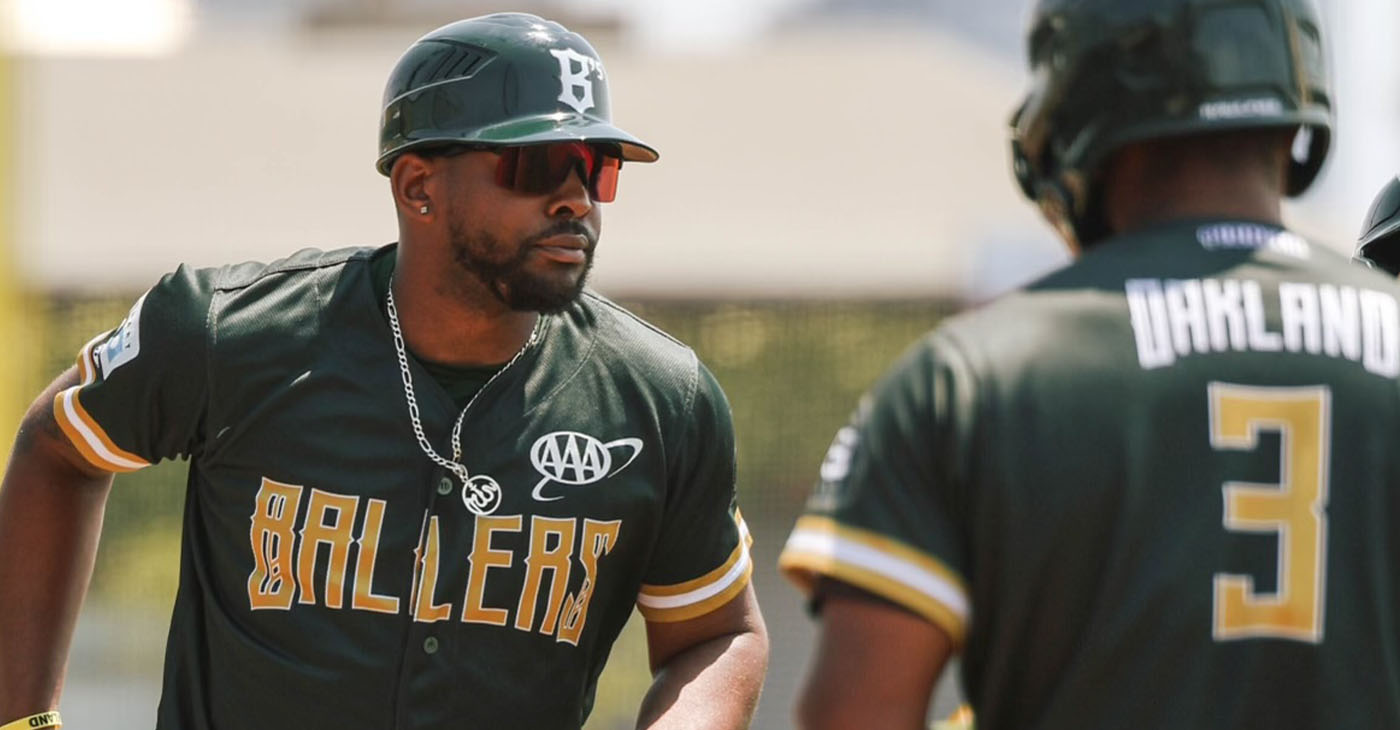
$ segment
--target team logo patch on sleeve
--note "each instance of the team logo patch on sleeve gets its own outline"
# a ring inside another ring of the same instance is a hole
[[[849,472],[854,449],[859,439],[859,433],[854,426],[846,426],[839,429],[830,447],[820,468],[820,476],[823,482],[837,482],[845,478]]]
[[[111,376],[112,372],[135,359],[140,353],[140,320],[142,308],[146,296],[144,293],[135,303],[124,320],[102,344],[98,345],[95,352],[97,364],[104,379]]]

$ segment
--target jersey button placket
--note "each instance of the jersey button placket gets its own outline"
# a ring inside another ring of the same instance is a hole
[[[440,649],[438,638],[430,636],[423,640],[423,650],[426,654],[431,655],[435,654]]]
[[[444,496],[448,495],[454,490],[454,482],[449,476],[443,475],[438,479],[437,486],[437,494]]]

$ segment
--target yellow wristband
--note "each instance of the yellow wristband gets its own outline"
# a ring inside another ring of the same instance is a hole
[[[59,711],[49,711],[22,718],[1,726],[0,730],[41,730],[51,728],[55,729],[63,727]]]

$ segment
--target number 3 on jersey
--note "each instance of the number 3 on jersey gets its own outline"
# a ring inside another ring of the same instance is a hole
[[[1215,574],[1213,639],[1221,641],[1255,638],[1280,638],[1320,644],[1323,636],[1327,524],[1326,519],[1330,449],[1330,390],[1325,386],[1289,387],[1257,387],[1216,382],[1208,386],[1211,446],[1218,450],[1255,450],[1261,430],[1280,434],[1280,479],[1277,485],[1227,481],[1223,486],[1225,530],[1252,533],[1275,533],[1278,537],[1276,593],[1256,593],[1252,575]]]

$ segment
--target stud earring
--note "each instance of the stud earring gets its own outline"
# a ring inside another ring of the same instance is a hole
[[[424,215],[428,214],[429,210],[429,205],[425,204],[420,207],[419,213]]]

